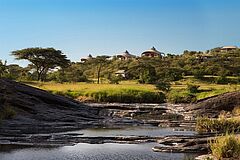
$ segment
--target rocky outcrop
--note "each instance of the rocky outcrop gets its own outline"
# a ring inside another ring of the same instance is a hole
[[[205,134],[207,135],[202,135],[184,136],[167,136],[161,139],[158,139],[157,142],[161,145],[153,147],[152,150],[156,152],[171,152],[180,153],[178,152],[185,153],[207,153],[209,150],[208,142],[215,138],[213,134]]]
[[[193,104],[189,105],[185,108],[186,115],[188,115],[188,114],[196,117],[198,116],[202,116],[202,115],[210,117],[217,117],[220,113],[222,111],[231,111],[235,108],[234,107],[240,106],[240,91],[235,91],[237,92],[232,92],[226,93],[216,96],[211,97],[204,99],[201,100]]]
[[[29,133],[46,133],[62,131],[77,129],[83,128],[87,126],[90,127],[99,124],[101,119],[98,115],[98,110],[79,103],[73,100],[62,96],[56,95],[51,94],[46,91],[35,88],[13,81],[6,79],[0,79],[0,110],[3,110],[3,108],[10,108],[17,114],[11,119],[2,120],[0,127],[0,134],[4,134]]]
[[[8,145],[14,145],[35,146],[57,146],[74,145],[78,143],[100,144],[107,143],[118,143],[135,144],[151,142],[155,142],[158,137],[140,136],[108,136],[100,137],[102,136],[91,137],[83,136],[83,134],[74,134],[60,133],[57,133],[53,134],[33,134],[23,135],[19,136],[19,135],[10,136],[0,137],[0,146],[3,145],[7,146]]]
[[[154,147],[152,151],[169,152],[207,152],[209,147],[206,143],[216,135],[173,136],[158,137],[140,136],[123,136],[101,137],[85,137],[78,134],[56,133],[72,130],[101,126],[109,126],[114,125],[118,126],[125,125],[150,125],[158,127],[166,126],[177,127],[186,127],[195,128],[195,120],[184,120],[183,117],[196,117],[200,115],[207,115],[211,117],[215,117],[223,110],[230,111],[235,107],[240,105],[240,92],[227,93],[202,100],[194,104],[185,105],[157,104],[130,104],[104,104],[83,104],[65,97],[51,94],[46,91],[31,87],[20,83],[5,79],[0,79],[0,111],[10,107],[16,114],[13,118],[2,120],[0,127],[0,145],[7,145],[11,144],[28,146],[35,145],[45,146],[73,145],[76,143],[134,143],[157,142],[160,144]]]

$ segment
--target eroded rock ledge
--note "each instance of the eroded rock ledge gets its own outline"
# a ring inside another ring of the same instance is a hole
[[[0,110],[6,107],[10,107],[16,112],[16,116],[11,119],[3,120],[0,126],[0,133],[14,134],[35,133],[48,133],[69,130],[79,129],[96,125],[99,125],[101,122],[101,118],[98,114],[99,110],[87,106],[79,103],[73,100],[62,96],[54,95],[42,90],[35,88],[13,81],[6,79],[0,79]]]
[[[188,127],[195,127],[195,118],[199,115],[206,115],[211,117],[215,117],[219,114],[221,110],[230,111],[235,107],[240,105],[240,92],[227,93],[202,100],[194,104],[182,105],[173,105],[169,104],[159,105],[122,105],[122,106],[111,104],[104,105],[100,104],[89,106],[65,97],[51,94],[45,91],[6,79],[0,79],[0,110],[7,106],[13,107],[17,114],[13,119],[3,120],[0,126],[0,145],[14,145],[37,146],[52,146],[73,145],[77,143],[135,143],[156,142],[160,144],[153,147],[153,151],[168,152],[202,152],[206,153],[208,150],[207,142],[216,136],[211,134],[188,136],[170,136],[160,137],[138,136],[92,137],[85,137],[80,134],[54,134],[54,133],[93,127],[100,127],[108,125],[142,125],[146,124],[158,127],[165,126],[177,127],[181,126]]]
[[[220,114],[221,111],[231,111],[236,107],[240,106],[240,91],[235,91],[237,92],[232,92],[226,93],[219,95],[203,99],[193,104],[191,104],[185,107],[185,112],[186,116],[188,114],[194,117],[201,116],[203,115],[206,116],[215,118],[216,117]]]

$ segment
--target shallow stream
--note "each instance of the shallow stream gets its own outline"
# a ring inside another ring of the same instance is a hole
[[[151,148],[159,144],[155,143],[128,144],[107,143],[103,144],[92,144],[80,143],[73,146],[68,146],[53,148],[43,148],[35,147],[29,148],[15,147],[14,149],[8,148],[9,149],[4,148],[0,149],[0,160],[82,160],[144,160],[182,160],[189,159],[198,155],[194,154],[172,153],[167,153],[153,152]],[[193,131],[188,131],[184,130],[180,131],[175,131],[180,129],[178,128],[165,128],[149,126],[138,126],[128,127],[130,126],[122,128],[97,128],[87,129],[76,131],[68,132],[66,133],[71,133],[84,134],[78,136],[89,137],[94,137],[98,136],[102,137],[117,136],[154,136],[177,135],[192,135],[196,133]]]

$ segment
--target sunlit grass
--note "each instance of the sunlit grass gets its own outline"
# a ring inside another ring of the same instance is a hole
[[[25,82],[26,84],[55,93],[58,92],[72,92],[71,95],[74,91],[74,95],[90,95],[93,93],[102,92],[100,91],[105,91],[109,93],[115,93],[119,92],[121,93],[125,91],[130,90],[146,92],[158,92],[158,91],[155,86],[156,85],[148,84],[140,84],[136,82],[138,81],[121,81],[120,84],[110,84],[104,81],[105,83],[98,84],[94,83],[77,82],[79,83],[67,83],[45,82]],[[201,99],[221,94],[227,92],[235,91],[240,90],[240,85],[231,85],[227,84],[223,85],[215,84],[202,81],[195,79],[191,76],[187,77],[184,77],[184,79],[172,83],[171,88],[174,91],[179,93],[179,94],[183,93],[182,91],[186,90],[188,84],[192,84],[200,86],[199,91],[196,95],[196,99]]]
[[[212,152],[212,153],[217,159],[221,160],[225,158],[232,159],[239,159],[240,155],[240,141],[238,137],[237,139],[237,136],[233,134],[226,134],[228,135],[217,137],[215,140],[211,141],[210,142],[210,148]]]
[[[84,92],[93,91],[110,90],[114,90],[131,89],[139,90],[152,91],[156,91],[156,89],[154,85],[146,84],[145,85],[133,83],[129,83],[111,84],[98,84],[80,83],[56,83],[48,82],[45,82],[41,83],[37,83],[32,85],[45,90],[64,91],[69,90],[76,91],[80,91]]]
[[[240,130],[240,119],[238,118],[232,117],[234,118],[229,118],[221,117],[217,119],[213,119],[205,117],[199,117],[198,119],[197,117],[196,130],[199,132],[219,132],[224,133],[228,132],[230,133],[235,132],[239,132]]]
[[[191,76],[187,76],[183,78],[185,79],[180,80],[171,84],[173,85],[171,86],[173,90],[179,90],[187,88],[187,84],[192,84],[200,86],[199,88],[199,92],[197,93],[196,94],[198,100],[201,99],[208,97],[209,97],[225,93],[227,92],[240,91],[240,85],[234,84],[216,84],[203,81],[198,80],[194,78]],[[230,78],[235,78],[233,77],[227,77]]]

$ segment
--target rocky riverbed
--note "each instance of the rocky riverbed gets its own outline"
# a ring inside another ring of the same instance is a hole
[[[93,144],[110,143],[122,143],[133,144],[153,142],[157,144],[151,148],[156,152],[197,152],[208,153],[207,141],[212,139],[216,135],[208,134],[198,134],[194,132],[195,124],[195,118],[199,115],[207,115],[211,117],[215,117],[223,110],[230,111],[236,106],[240,104],[240,92],[227,93],[219,96],[206,99],[193,104],[176,105],[168,104],[95,104],[97,103],[86,104],[61,96],[51,94],[45,91],[6,79],[0,79],[0,110],[10,106],[17,114],[10,119],[1,120],[0,131],[0,146],[16,145],[27,146],[57,146],[74,145],[78,143],[89,143]],[[179,134],[161,135],[162,131],[159,131],[159,135],[139,135],[135,134],[129,135],[101,135],[90,136],[80,133],[68,132],[83,130],[87,128],[97,128],[101,129],[110,128],[118,128],[123,129],[127,126],[151,126],[157,128],[171,127],[174,132],[183,131],[179,136]],[[185,135],[184,131],[191,131],[195,134]]]

